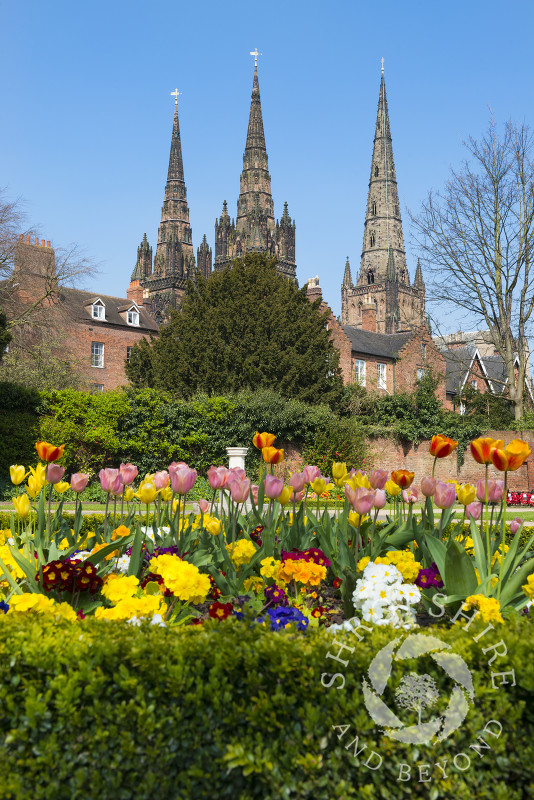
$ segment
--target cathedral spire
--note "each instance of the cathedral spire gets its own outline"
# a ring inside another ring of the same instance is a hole
[[[179,92],[176,90],[171,94],[175,96],[175,103],[173,127],[168,171],[167,181],[178,181],[184,184],[184,176],[182,154],[178,113],[178,98]]]
[[[369,272],[373,273],[375,283],[384,280],[386,276],[390,250],[394,253],[397,275],[404,284],[409,282],[407,270],[394,161],[384,73],[382,64],[381,78],[369,186],[361,261],[359,283],[366,283]]]
[[[349,257],[347,256],[345,267],[343,282],[343,286],[352,288],[353,285],[350,267]]]

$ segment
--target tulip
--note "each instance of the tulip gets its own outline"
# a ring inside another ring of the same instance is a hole
[[[318,477],[309,485],[312,490],[318,497],[326,491],[328,485],[326,479],[321,476]]]
[[[128,503],[132,501],[135,495],[133,488],[131,486],[127,486],[124,493],[124,498]]]
[[[386,494],[385,490],[381,489],[376,489],[374,495],[374,501],[373,505],[375,509],[381,509],[385,507],[386,503]]]
[[[235,467],[229,468],[229,472],[228,481],[236,477],[240,480],[246,477],[246,470],[240,467]]]
[[[170,501],[173,495],[172,489],[169,485],[159,490],[160,491],[160,495],[163,501],[167,502]]]
[[[266,475],[264,483],[264,496],[270,499],[277,499],[280,495],[284,488],[284,483],[283,479],[270,475]]]
[[[430,454],[436,458],[442,458],[451,454],[458,446],[458,442],[448,437],[441,434],[437,434],[432,437],[430,448]]]
[[[488,503],[497,503],[501,501],[504,493],[504,481],[500,480],[488,480],[487,485],[488,499]],[[480,479],[477,483],[477,488],[476,497],[482,502],[486,502],[486,483],[484,479]]]
[[[109,494],[113,494],[116,495],[122,491],[122,486],[123,486],[118,469],[106,468],[100,470],[99,477],[101,488]]]
[[[277,464],[284,460],[284,450],[275,448],[270,446],[262,447],[262,453],[263,459],[266,463],[271,464]]]
[[[34,499],[38,493],[42,490],[44,484],[35,476],[29,476],[26,488],[27,492],[32,499]]]
[[[263,450],[263,448],[272,446],[276,438],[275,434],[267,433],[262,433],[256,432],[252,439],[253,445],[258,449]]]
[[[435,487],[437,482],[436,478],[426,476],[421,479],[421,492],[425,497],[429,497],[434,495]]]
[[[198,474],[196,470],[185,466],[186,467],[181,467],[170,473],[170,477],[172,489],[173,492],[182,495],[187,494],[193,487],[197,479]]]
[[[390,479],[386,483],[384,487],[386,491],[390,496],[394,497],[400,494],[402,490],[394,481]]]
[[[523,524],[523,519],[516,517],[511,521],[510,526],[510,531],[512,535],[515,535],[519,529]]]
[[[466,518],[476,521],[480,518],[482,510],[482,503],[478,502],[473,502],[465,507]]]
[[[12,501],[15,507],[15,509],[19,517],[24,518],[28,516],[30,509],[30,497],[26,494],[22,494],[17,497],[13,497]]]
[[[469,484],[465,484],[463,485],[457,485],[456,490],[458,500],[462,505],[466,506],[472,503],[475,499],[477,492],[475,487]]]
[[[35,446],[40,459],[49,463],[56,461],[62,457],[64,453],[65,444],[58,447],[43,441],[38,441]]]
[[[210,507],[210,502],[207,500],[203,498],[202,497],[199,501],[199,509],[202,514],[206,514],[208,511]]]
[[[258,500],[259,486],[254,484],[250,486],[250,491],[252,494],[253,501],[256,506],[258,504]]]
[[[408,488],[412,483],[414,479],[415,473],[407,470],[396,470],[391,473],[391,478],[396,485],[403,489]]]
[[[356,490],[348,483],[346,483],[344,489],[344,493],[346,498],[351,505],[353,505],[356,497]]]
[[[294,473],[290,476],[289,481],[289,485],[294,489],[295,493],[299,493],[303,491],[306,483],[304,472],[299,473]]]
[[[142,503],[147,505],[154,501],[155,497],[157,496],[158,492],[154,484],[147,482],[141,484],[138,490],[136,495]]]
[[[364,520],[369,517],[363,517],[355,511],[351,511],[348,515],[348,522],[352,527],[357,528]]]
[[[223,488],[226,484],[229,476],[229,472],[228,468],[224,466],[216,467],[212,465],[207,471],[208,481],[213,490],[217,490]],[[171,467],[169,467],[169,471],[171,471]]]
[[[504,445],[504,440],[495,440],[490,437],[481,437],[474,440],[470,443],[471,454],[477,463],[487,465],[492,463],[492,451],[496,449],[503,449]]]
[[[454,485],[438,481],[436,484],[434,495],[434,504],[442,510],[450,508],[456,500],[456,491]]]
[[[388,474],[386,470],[380,469],[376,469],[371,472],[369,476],[369,480],[370,486],[374,489],[383,490],[385,486],[388,479]]]
[[[49,463],[46,470],[46,480],[50,483],[54,484],[60,482],[65,472],[65,468],[59,465],[53,463]]]
[[[168,470],[169,474],[170,474],[180,468],[187,467],[188,467],[188,463],[182,461],[180,462],[173,462],[169,465]]]
[[[319,467],[311,465],[305,465],[303,472],[306,484],[310,484],[317,478],[321,475]]]
[[[359,487],[367,489],[371,489],[371,485],[369,479],[365,473],[359,470],[357,471],[351,471],[350,478],[345,482],[349,483],[355,490]]]
[[[524,440],[515,439],[504,448],[495,448],[491,453],[493,465],[500,471],[515,471],[521,466],[531,453],[529,446]]]
[[[298,491],[296,492],[293,488],[292,492],[291,497],[290,499],[296,503],[302,502],[305,496],[305,492],[303,491]]]
[[[26,477],[29,473],[27,473],[24,466],[18,465],[11,465],[9,469],[11,482],[15,485],[20,485],[24,481]]]
[[[61,494],[68,490],[70,488],[70,484],[66,481],[62,481],[60,482],[54,483],[54,487],[55,491]]]
[[[332,474],[335,482],[338,487],[343,486],[348,475],[346,467],[346,463],[338,462],[333,462],[332,469]]]
[[[250,492],[250,487],[251,483],[249,478],[244,478],[240,479],[236,477],[228,483],[232,500],[236,503],[243,503],[248,499]]]
[[[359,514],[363,516],[369,512],[373,506],[375,498],[375,493],[368,491],[362,487],[358,487],[355,492],[355,497],[353,503],[354,510]]]
[[[165,470],[154,473],[154,484],[158,490],[163,489],[167,487],[169,483],[169,473]]]
[[[138,468],[134,465],[128,462],[129,463],[121,463],[119,470],[121,481],[124,485],[131,485],[133,481],[134,481],[138,474]]]
[[[284,487],[278,498],[278,501],[282,507],[286,505],[291,501],[293,495],[293,491],[292,487],[288,486],[284,486]]]
[[[88,483],[89,479],[89,475],[82,473],[75,473],[71,475],[70,488],[77,493],[81,493],[86,487]]]
[[[418,494],[416,489],[402,490],[402,498],[405,503],[412,504],[416,502],[418,498]]]

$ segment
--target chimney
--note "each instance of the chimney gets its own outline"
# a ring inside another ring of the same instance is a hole
[[[317,276],[314,278],[310,278],[307,283],[307,288],[306,292],[308,300],[311,302],[313,302],[318,299],[322,299],[322,291],[319,285],[319,277]]]
[[[374,303],[366,302],[362,307],[362,329],[367,331],[377,333],[376,312],[376,307]]]

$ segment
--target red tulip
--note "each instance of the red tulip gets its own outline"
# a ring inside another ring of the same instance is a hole
[[[458,442],[448,437],[441,434],[437,434],[432,437],[430,448],[430,454],[436,458],[442,458],[451,454],[458,446]]]
[[[276,436],[273,434],[264,432],[263,433],[256,432],[252,440],[254,446],[258,449],[262,450],[263,448],[272,446],[275,440]]]
[[[40,459],[50,463],[58,460],[63,456],[65,444],[58,447],[43,441],[38,441],[35,446]]]
[[[416,474],[407,470],[396,470],[391,473],[391,478],[396,485],[403,489],[408,488],[412,483]]]
[[[504,440],[495,440],[490,437],[480,437],[470,442],[471,454],[477,463],[486,465],[492,463],[492,452],[496,449],[502,449],[504,446]]]
[[[262,448],[262,455],[265,462],[271,464],[277,464],[284,460],[284,450],[269,446],[267,446]]]

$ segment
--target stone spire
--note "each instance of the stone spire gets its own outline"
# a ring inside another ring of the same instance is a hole
[[[386,276],[390,250],[394,253],[397,277],[401,282],[409,284],[396,178],[384,75],[382,71],[373,149],[360,269],[358,284],[377,283],[383,281]]]
[[[420,259],[418,259],[414,281],[414,287],[421,289],[425,287],[422,273],[422,269],[420,263]]]
[[[243,167],[240,179],[240,191],[237,203],[237,215],[235,221],[230,222],[225,203],[222,214],[215,224],[215,269],[222,269],[234,259],[243,255],[247,252],[260,252],[277,258],[277,271],[295,280],[295,223],[290,218],[286,203],[282,218],[279,223],[275,222],[269,170],[263,123],[257,65],[255,64],[246,142],[243,158]]]
[[[197,250],[197,268],[198,270],[204,278],[208,278],[212,269],[212,251],[208,244],[205,233],[202,242],[200,246]]]
[[[131,281],[139,281],[151,275],[152,271],[152,249],[148,242],[146,233],[144,233],[142,241],[137,251],[137,261],[131,276]]]
[[[349,257],[347,256],[345,267],[343,282],[343,286],[346,287],[352,288],[353,285],[350,266]]]
[[[178,104],[176,96],[167,181],[165,190],[154,265],[154,277],[171,279],[172,284],[161,288],[185,289],[187,278],[193,278],[195,270],[195,259],[192,241],[192,231],[189,221],[189,212],[186,195],[178,114]]]

